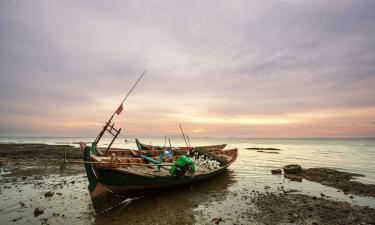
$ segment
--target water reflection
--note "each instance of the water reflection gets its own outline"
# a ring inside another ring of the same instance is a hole
[[[227,170],[221,174],[210,179],[187,186],[176,187],[165,190],[156,191],[151,193],[148,193],[141,198],[136,200],[125,206],[119,207],[96,217],[95,224],[99,225],[104,224],[189,224],[195,224],[194,209],[207,202],[224,200],[228,192],[228,188],[236,182],[233,171]]]

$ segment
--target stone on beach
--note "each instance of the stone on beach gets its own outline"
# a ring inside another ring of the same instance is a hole
[[[45,193],[44,196],[47,197],[51,197],[55,194],[51,191],[49,191]]]
[[[300,165],[296,164],[291,164],[284,166],[283,169],[286,174],[293,174],[300,173],[302,171],[302,167]]]
[[[34,216],[36,217],[44,213],[44,210],[37,207],[37,208],[34,209]]]
[[[280,169],[275,169],[271,170],[271,173],[274,174],[281,174],[282,172],[282,170]]]
[[[254,147],[245,148],[248,150],[260,150],[258,151],[264,150],[279,151],[282,149],[274,148],[266,148]]]

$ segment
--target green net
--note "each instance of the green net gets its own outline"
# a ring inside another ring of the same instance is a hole
[[[185,173],[187,172],[187,168],[189,168],[190,171],[188,172],[195,172],[195,164],[193,160],[187,156],[180,156],[174,163],[171,167],[170,170],[171,177],[172,176],[176,175],[176,172],[181,171],[182,171]]]

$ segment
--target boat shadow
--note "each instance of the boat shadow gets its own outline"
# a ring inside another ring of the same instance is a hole
[[[110,224],[194,224],[195,222],[196,208],[200,205],[214,201],[224,200],[229,191],[228,188],[236,182],[233,170],[228,170],[220,174],[209,179],[185,186],[181,186],[160,190],[143,193],[143,196],[126,205],[115,208],[105,213],[96,216],[95,221],[95,225]]]

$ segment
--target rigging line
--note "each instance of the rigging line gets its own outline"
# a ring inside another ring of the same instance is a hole
[[[123,104],[128,97],[131,93],[142,78],[147,71],[148,70],[144,70],[144,71],[132,87],[123,100],[120,105]],[[116,110],[113,114],[111,118],[116,114],[117,108]]]

